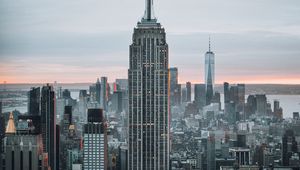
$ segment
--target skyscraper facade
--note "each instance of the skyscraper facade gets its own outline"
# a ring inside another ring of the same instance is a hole
[[[164,29],[153,15],[153,0],[147,0],[145,14],[141,21],[134,30],[132,42],[130,46],[130,67],[128,71],[129,85],[129,127],[128,165],[128,169],[133,170],[137,170],[141,169],[148,170],[165,170],[169,169],[169,72],[168,49],[168,45],[166,42],[166,34]]]
[[[186,85],[187,92],[186,99],[187,97],[187,102],[191,102],[191,82],[187,82]]]
[[[207,105],[211,103],[213,96],[214,92],[215,74],[215,54],[211,51],[210,42],[209,40],[209,50],[205,55],[205,82],[206,88],[205,86],[206,92],[206,103]]]
[[[100,95],[101,97],[100,96],[101,100],[100,98],[101,105],[100,103],[101,108],[105,111],[107,111],[107,107],[108,95],[108,90],[107,77],[101,77],[101,91]]]
[[[83,136],[84,140],[83,149],[83,170],[103,170],[107,169],[107,133],[104,116],[103,111],[102,109],[89,109],[88,112],[88,123],[84,125],[84,132]]]
[[[39,115],[40,113],[40,87],[36,87],[38,88],[32,88],[28,93],[28,114],[33,115]]]
[[[205,84],[195,84],[194,89],[194,99],[196,104],[199,110],[201,108],[202,110],[203,106],[205,106],[206,102],[205,86]]]
[[[97,81],[95,85],[95,94],[96,100],[100,105],[101,95],[101,85],[99,79],[97,79]]]
[[[43,144],[43,151],[47,153],[49,158],[48,161],[51,168],[52,169],[56,169],[56,127],[55,98],[55,93],[52,86],[48,85],[42,87],[41,96],[41,125]]]
[[[179,106],[181,102],[181,86],[182,85],[178,84],[178,68],[174,67],[173,67],[171,68],[170,69],[170,104],[173,106]]]

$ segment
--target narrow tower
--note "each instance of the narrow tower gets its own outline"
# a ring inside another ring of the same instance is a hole
[[[130,47],[130,66],[128,71],[129,95],[129,111],[128,118],[129,122],[128,133],[129,134],[128,141],[129,146],[128,157],[128,170],[137,170],[141,169],[148,170],[169,170],[169,72],[168,49],[168,45],[166,42],[166,35],[165,31],[157,21],[153,12],[153,0],[146,0],[146,6],[145,15],[134,30],[132,39],[133,41]]]
[[[206,105],[207,105],[211,104],[212,98],[213,98],[215,78],[215,55],[211,50],[211,42],[209,37],[209,51],[206,52],[205,57],[205,78],[206,96]]]

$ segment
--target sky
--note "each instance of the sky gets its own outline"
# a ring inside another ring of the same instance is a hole
[[[11,0],[0,0],[0,83],[51,83],[55,81],[62,83],[95,82],[98,77],[107,76],[111,83],[117,78],[127,78],[127,73],[129,62],[129,47],[132,37],[133,29],[144,14],[144,0],[21,0],[17,1]],[[300,0],[195,0],[154,0],[155,15],[166,30],[169,47],[170,67],[179,67],[179,80],[182,84],[187,81],[194,83],[204,83],[204,55],[208,48],[208,37],[211,36],[212,48],[215,54],[216,68],[216,83],[227,81],[231,83],[300,84]]]

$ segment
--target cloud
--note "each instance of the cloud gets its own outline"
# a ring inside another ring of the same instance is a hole
[[[66,81],[74,81],[79,82],[92,80],[100,74],[109,74],[113,79],[119,76],[126,77],[128,62],[128,50],[134,26],[143,13],[144,1],[136,0],[127,1],[121,0],[76,0],[52,1],[48,0],[40,1],[34,0],[18,1],[10,1],[0,0],[0,81],[9,79],[21,81],[38,81],[41,75],[45,73],[44,79]],[[204,62],[204,54],[207,50],[208,34],[212,35],[212,46],[216,56],[216,75],[217,81],[236,78],[244,81],[243,77],[253,79],[256,75],[260,75],[272,77],[280,82],[283,75],[288,75],[297,80],[300,72],[299,66],[300,22],[298,15],[300,11],[300,1],[294,0],[279,0],[275,2],[271,0],[255,0],[249,1],[229,0],[221,5],[219,0],[192,0],[186,1],[167,0],[163,1],[155,1],[155,14],[166,29],[167,33],[167,40],[170,50],[170,65],[179,67],[181,82],[192,80],[199,83],[203,80]]]

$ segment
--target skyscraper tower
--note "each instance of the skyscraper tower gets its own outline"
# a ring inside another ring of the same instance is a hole
[[[98,170],[103,169],[103,170],[107,169],[107,129],[105,121],[105,117],[103,113],[103,109],[89,109],[88,112],[88,122],[84,126],[83,139],[84,137],[83,150],[83,169],[86,170]]]
[[[128,170],[137,170],[141,169],[148,170],[169,170],[169,72],[168,49],[168,45],[166,42],[166,34],[164,29],[154,16],[153,9],[153,0],[146,0],[146,7],[145,14],[141,21],[137,23],[137,27],[134,30],[132,41],[130,48],[130,66],[128,71],[129,93],[129,111],[128,118],[129,122],[128,153]]]
[[[213,97],[214,90],[215,76],[215,54],[211,51],[211,47],[210,38],[209,39],[209,50],[205,55],[205,77],[206,95],[206,103],[208,106],[211,102]]]
[[[55,170],[56,168],[56,122],[55,101],[55,93],[52,86],[48,85],[43,87],[42,86],[41,97],[41,125],[43,144],[43,151],[47,153],[48,153],[49,159],[48,159],[51,169]]]
[[[40,113],[40,87],[35,88],[33,87],[28,93],[28,114],[33,115],[39,115]]]
[[[107,107],[108,95],[108,90],[107,77],[101,77],[101,89],[100,93],[101,91],[100,95],[101,97],[100,96],[101,100],[100,98],[101,105],[100,103],[101,108],[105,111],[107,111]]]

